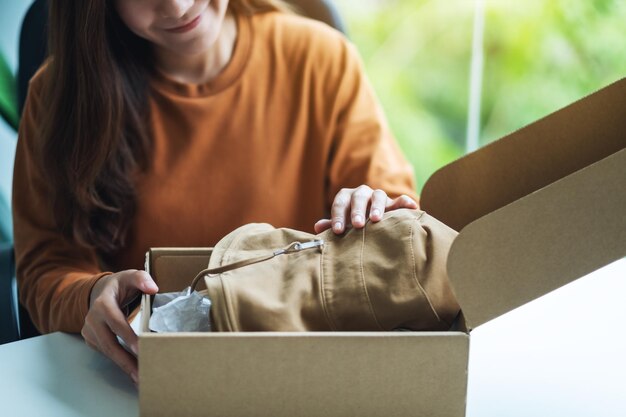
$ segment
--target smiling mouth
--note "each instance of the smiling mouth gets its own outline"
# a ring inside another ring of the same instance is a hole
[[[198,15],[197,17],[188,23],[178,27],[173,28],[165,29],[167,32],[174,33],[182,33],[190,31],[198,25],[201,19],[201,15]]]

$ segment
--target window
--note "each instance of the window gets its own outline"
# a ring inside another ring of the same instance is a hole
[[[483,66],[474,82],[482,87],[477,90],[480,113],[476,120],[478,145],[482,146],[557,110],[617,80],[626,75],[626,61],[622,53],[626,39],[626,2],[615,0],[349,0],[335,0],[347,23],[350,37],[362,54],[369,75],[383,104],[392,128],[407,157],[414,165],[419,188],[436,169],[462,155],[467,148],[471,61],[480,61],[481,48],[483,53]],[[473,48],[473,33],[482,16],[485,26],[476,32],[483,35],[483,42]]]

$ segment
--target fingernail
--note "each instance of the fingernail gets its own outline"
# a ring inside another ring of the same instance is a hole
[[[380,215],[380,210],[378,209],[373,209],[371,213],[371,217],[379,217]]]
[[[342,223],[340,222],[336,222],[333,227],[334,231],[336,232],[340,232],[342,228]]]
[[[354,223],[362,223],[363,221],[363,219],[361,215],[355,215],[354,218]]]

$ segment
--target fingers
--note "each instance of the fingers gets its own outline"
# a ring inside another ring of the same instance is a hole
[[[369,216],[372,221],[376,222],[381,220],[385,211],[387,205],[391,203],[391,199],[387,197],[387,194],[383,191],[378,189],[373,192],[371,200],[371,206]]]
[[[136,292],[135,289],[143,292],[149,294],[156,294],[158,291],[158,287],[150,275],[146,272],[137,270],[132,273],[130,279],[120,279],[120,290],[128,292]]]
[[[137,364],[136,359],[120,346],[117,340],[116,335],[107,322],[98,318],[96,314],[88,315],[81,333],[87,345],[93,349],[99,351],[111,359],[115,363],[137,383]],[[125,335],[124,339],[126,343],[130,345],[127,340],[132,338],[122,330]],[[120,322],[112,324],[119,330],[122,325]],[[130,342],[135,346],[134,350],[136,351],[137,344],[136,335],[134,341]]]
[[[341,189],[336,196],[331,207],[331,219],[333,231],[337,234],[341,234],[345,229],[346,219],[349,213],[351,202],[351,196],[354,189]]]
[[[405,195],[402,195],[397,198],[389,201],[388,200],[388,204],[386,208],[388,212],[389,211],[404,208],[411,209],[415,209],[419,208],[418,204],[411,198]]]
[[[121,310],[121,306],[141,292],[152,294],[158,293],[158,287],[150,275],[143,271],[127,270],[110,275],[98,281],[92,290],[90,308],[86,317],[84,326],[81,332],[88,346],[101,352],[112,360],[137,383],[137,360],[118,343],[118,335],[136,355],[138,350],[138,338],[130,326]]]
[[[329,228],[329,225],[336,234],[340,234],[344,232],[347,225],[352,225],[359,228],[364,226],[367,218],[367,213],[373,191],[368,185],[363,185],[354,189],[345,188],[339,191],[334,200],[331,209],[331,217],[330,222],[326,219],[321,220],[314,226],[316,233],[319,233]]]
[[[351,225],[357,228],[361,228],[365,226],[369,209],[369,219],[374,222],[380,221],[383,217],[384,212],[403,208],[412,209],[418,209],[419,205],[416,201],[405,195],[403,195],[393,200],[388,197],[384,191],[379,189],[373,191],[368,185],[362,185],[354,189],[344,188],[338,192],[333,202],[331,209],[331,219],[325,219],[319,220],[314,226],[315,233],[320,233],[332,227],[333,232],[337,234],[343,233],[347,226]]]
[[[125,350],[118,342],[114,334],[107,326],[101,326],[96,333],[98,341],[98,348],[104,355],[108,357],[121,368],[124,372],[128,374],[135,383],[138,383],[138,372],[137,359]]]
[[[128,323],[125,316],[119,308],[112,308],[109,310],[110,314],[106,318],[106,323],[109,328],[115,335],[119,336],[136,356],[138,353],[138,340],[137,336]]]
[[[86,344],[91,348],[97,351],[99,351],[98,347],[97,338],[94,333],[92,327],[86,326],[85,325],[81,331],[81,335],[83,338]]]
[[[370,201],[372,197],[373,191],[368,185],[361,185],[353,191],[351,198],[351,223],[354,227],[361,228],[365,226],[366,218],[366,214]]]
[[[337,234],[344,233],[346,225],[350,224],[358,228],[363,227],[366,221],[366,215],[367,211],[373,191],[368,185],[363,185],[353,189],[349,189],[345,188],[339,191],[334,200],[331,210],[331,222],[333,231]],[[321,223],[320,229],[327,224]]]
[[[322,232],[331,228],[332,224],[332,223],[331,219],[320,219],[314,226],[314,230],[316,234],[322,233]]]

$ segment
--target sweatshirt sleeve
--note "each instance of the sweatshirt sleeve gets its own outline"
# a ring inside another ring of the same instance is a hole
[[[36,327],[42,332],[62,331],[76,333],[81,331],[88,308],[91,289],[98,279],[110,273],[100,271],[96,254],[93,250],[86,249],[67,239],[56,226],[51,208],[52,200],[46,182],[45,176],[35,156],[35,141],[39,140],[38,133],[37,115],[42,108],[36,83],[34,78],[30,86],[19,130],[14,169],[13,186],[13,218],[17,282],[20,301],[27,309]]]
[[[333,107],[331,123],[335,126],[330,155],[328,181],[328,200],[331,204],[335,196],[341,188],[348,187],[352,188],[365,183],[374,189],[382,189],[392,198],[405,194],[419,202],[412,167],[403,155],[389,128],[384,114],[366,74],[358,53],[352,44],[345,40],[340,42],[339,55],[331,75],[339,80]]]

